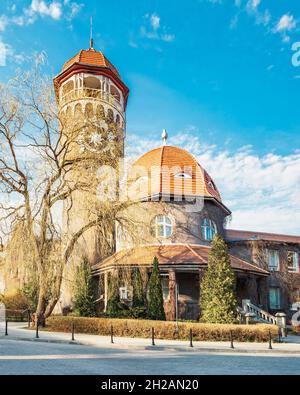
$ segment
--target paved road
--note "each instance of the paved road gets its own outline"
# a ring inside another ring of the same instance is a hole
[[[26,375],[35,374],[56,374],[60,375],[69,374],[73,375],[86,374],[100,375],[115,374],[182,374],[252,374],[256,375],[269,374],[300,374],[300,357],[288,355],[243,355],[217,354],[198,352],[194,350],[186,352],[179,351],[131,350],[116,348],[103,348],[68,344],[42,343],[0,339],[0,374],[22,374]]]

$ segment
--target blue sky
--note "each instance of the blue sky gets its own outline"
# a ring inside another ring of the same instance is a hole
[[[300,122],[299,111],[300,67],[292,66],[292,45],[300,40],[300,2],[293,0],[157,0],[112,0],[108,1],[94,0],[18,0],[12,1],[0,0],[0,79],[3,83],[12,75],[17,67],[29,67],[31,57],[36,53],[46,51],[50,72],[54,75],[59,72],[64,62],[89,43],[89,18],[93,15],[95,48],[101,50],[117,67],[131,91],[127,114],[127,128],[130,142],[134,141],[138,152],[159,144],[161,128],[167,128],[173,142],[188,148],[201,159],[218,183],[225,201],[236,214],[232,222],[235,227],[251,229],[255,226],[260,230],[300,233],[300,213],[298,201],[300,190]],[[270,206],[274,209],[267,218],[263,218]],[[224,177],[232,181],[229,186]]]

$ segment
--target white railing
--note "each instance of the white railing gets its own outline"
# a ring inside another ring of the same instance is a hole
[[[88,98],[97,99],[102,101],[112,106],[116,109],[121,112],[123,112],[123,107],[121,103],[112,95],[111,94],[99,89],[85,88],[79,88],[70,91],[60,97],[60,104],[63,105],[69,102],[74,100],[78,100],[82,98]]]
[[[248,313],[253,313],[255,314],[257,319],[264,322],[272,324],[277,325],[277,318],[271,314],[264,310],[252,304],[251,301],[246,299],[242,301],[242,307],[245,314]]]

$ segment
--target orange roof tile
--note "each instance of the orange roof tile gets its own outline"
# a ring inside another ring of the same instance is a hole
[[[252,240],[262,240],[269,241],[293,243],[300,243],[300,236],[286,235],[269,233],[261,232],[248,231],[236,230],[227,229],[226,232],[226,239],[229,241]]]
[[[170,244],[168,245],[152,245],[140,246],[135,248],[122,250],[116,253],[98,264],[94,265],[93,269],[96,270],[102,269],[117,265],[118,266],[125,266],[152,265],[154,256],[158,258],[160,265],[186,265],[205,266],[207,265],[208,257],[211,247],[207,246],[180,244]],[[230,255],[231,265],[234,270],[239,271],[245,271],[268,276],[269,272],[250,263],[240,259],[234,256]]]
[[[120,76],[117,70],[113,64],[107,59],[101,51],[96,51],[95,49],[91,48],[87,50],[82,50],[80,51],[73,57],[65,63],[63,67],[63,71],[64,71],[73,65],[73,64],[78,63],[86,65],[101,67],[104,67],[110,69],[116,76],[120,78]]]
[[[212,179],[191,154],[185,150],[174,146],[163,146],[148,152],[138,159],[134,164],[128,178],[130,188],[132,187],[138,198],[144,198],[159,195],[173,195],[214,198],[221,203],[222,202],[220,194]],[[190,174],[191,178],[177,178],[175,174],[184,173]],[[134,183],[143,177],[143,181],[138,189]]]

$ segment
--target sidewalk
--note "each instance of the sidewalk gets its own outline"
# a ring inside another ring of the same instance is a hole
[[[114,337],[114,344],[111,344],[110,336],[91,335],[83,334],[75,334],[75,341],[71,341],[71,333],[49,332],[40,330],[38,339],[35,338],[35,331],[26,329],[26,323],[9,323],[8,328],[8,336],[4,336],[5,330],[4,325],[0,323],[0,338],[2,339],[27,341],[85,345],[104,348],[112,348],[134,350],[134,351],[143,350],[161,351],[204,352],[225,353],[223,352],[238,353],[243,353],[294,354],[300,354],[300,336],[290,335],[284,341],[284,343],[272,343],[273,350],[269,350],[268,343],[242,343],[234,342],[234,349],[230,349],[230,342],[215,342],[193,341],[193,349],[189,345],[189,341],[177,340],[155,340],[155,346],[152,346],[151,339],[132,338],[118,337]]]

